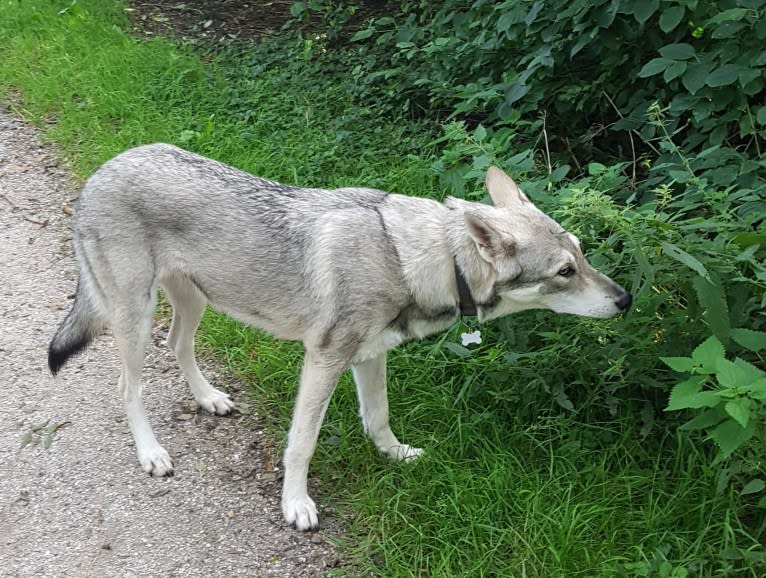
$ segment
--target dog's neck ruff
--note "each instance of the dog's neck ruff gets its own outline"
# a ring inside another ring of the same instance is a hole
[[[464,317],[471,317],[477,315],[477,306],[470,289],[460,268],[455,260],[453,259],[458,292],[460,313]]]

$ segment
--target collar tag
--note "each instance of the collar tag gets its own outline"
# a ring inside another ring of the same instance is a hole
[[[461,333],[461,341],[463,346],[466,347],[471,344],[475,344],[478,345],[482,343],[481,333],[478,329],[468,333]]]

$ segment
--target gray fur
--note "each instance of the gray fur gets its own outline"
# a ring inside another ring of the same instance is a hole
[[[168,339],[197,401],[209,411],[222,414],[234,408],[230,398],[207,383],[195,363],[193,337],[206,304],[283,338],[302,341],[306,351],[300,388],[285,458],[283,509],[286,520],[301,530],[317,527],[316,507],[306,492],[306,477],[324,413],[340,374],[350,366],[356,380],[364,426],[378,448],[393,459],[414,460],[422,451],[399,442],[389,428],[385,378],[385,352],[407,339],[420,338],[449,327],[460,312],[454,265],[460,268],[478,306],[479,321],[534,307],[597,317],[610,317],[630,304],[629,294],[587,264],[573,237],[535,207],[504,172],[492,167],[487,182],[495,207],[451,199],[446,204],[364,188],[330,190],[293,187],[269,181],[169,145],[157,144],[132,149],[107,162],[87,182],[80,195],[74,223],[74,243],[80,275],[74,306],[50,343],[49,364],[54,373],[108,324],[113,330],[123,366],[119,383],[142,468],[154,475],[172,475],[172,460],[154,437],[141,401],[140,374],[158,287],[163,287],[175,311]],[[567,265],[575,272],[570,277],[561,275]]]

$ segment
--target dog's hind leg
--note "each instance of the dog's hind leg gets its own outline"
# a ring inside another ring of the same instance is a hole
[[[141,375],[146,347],[150,339],[152,315],[156,301],[156,291],[153,287],[147,300],[145,291],[131,293],[136,297],[131,301],[121,302],[116,305],[112,315],[112,328],[122,363],[119,385],[131,431],[133,435],[140,464],[145,471],[154,476],[173,475],[173,463],[168,453],[158,442],[149,423],[142,399]],[[130,294],[123,291],[123,295]]]
[[[167,342],[174,351],[182,371],[196,400],[200,406],[212,413],[223,415],[228,414],[234,407],[234,403],[226,393],[212,387],[200,370],[196,361],[194,336],[205,309],[206,299],[197,287],[185,278],[175,276],[162,279],[161,284],[173,308],[173,316]]]
[[[386,376],[386,354],[384,353],[377,357],[361,362],[352,364],[352,371],[356,384],[360,407],[360,413],[365,430],[380,451],[396,461],[404,460],[409,461],[415,459],[422,454],[422,450],[400,442],[390,428]]]
[[[331,397],[345,364],[335,359],[329,359],[317,352],[307,348],[304,361],[300,385],[284,458],[285,472],[282,499],[282,507],[285,520],[300,530],[316,529],[318,525],[317,509],[307,490],[307,480],[309,464],[314,452],[322,422]]]

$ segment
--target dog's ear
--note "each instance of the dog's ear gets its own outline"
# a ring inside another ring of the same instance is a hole
[[[511,234],[500,230],[485,218],[473,212],[467,211],[464,215],[468,233],[475,244],[482,259],[494,266],[500,276],[504,278],[514,278],[520,273],[520,266],[516,258],[517,246],[517,241]]]
[[[495,206],[502,207],[506,207],[521,203],[532,203],[529,199],[512,179],[502,170],[495,166],[490,166],[487,172],[485,181],[491,198]]]

